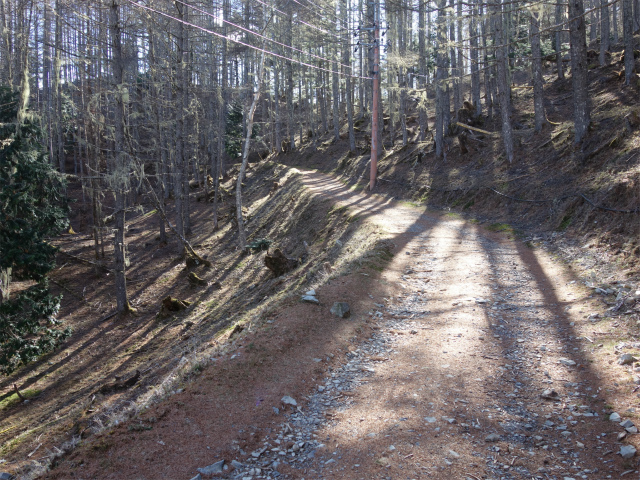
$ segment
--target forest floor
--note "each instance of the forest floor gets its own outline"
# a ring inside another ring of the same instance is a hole
[[[46,478],[191,479],[203,468],[203,478],[294,478],[299,479],[450,478],[619,478],[625,472],[635,471],[637,461],[619,456],[621,446],[638,444],[633,434],[620,442],[621,421],[637,419],[637,396],[618,422],[609,421],[611,397],[621,390],[620,380],[630,376],[631,366],[609,365],[615,359],[612,345],[603,341],[621,320],[610,318],[594,322],[593,313],[602,314],[603,306],[572,272],[544,251],[508,234],[492,232],[478,223],[352,191],[330,176],[305,171],[301,179],[314,195],[328,198],[382,234],[392,255],[382,272],[366,267],[334,279],[316,290],[320,305],[298,303],[279,310],[267,323],[244,337],[236,352],[220,357],[178,393],[125,424],[99,436],[66,457]],[[350,302],[351,316],[343,320],[329,313],[332,304],[339,301]],[[639,345],[626,345],[620,352],[636,351]],[[297,409],[287,404],[286,395],[297,401]]]
[[[204,467],[225,460],[219,477],[342,478],[616,478],[637,468],[637,457],[625,461],[619,454],[621,445],[638,445],[637,436],[617,424],[607,420],[613,411],[632,422],[640,415],[637,366],[616,364],[624,353],[640,354],[639,294],[640,223],[637,213],[640,183],[638,85],[624,87],[619,79],[620,48],[608,66],[590,68],[593,128],[584,144],[573,145],[571,82],[546,75],[545,107],[550,122],[542,133],[532,132],[531,89],[516,84],[513,95],[517,162],[505,162],[499,135],[472,135],[466,155],[452,138],[445,161],[434,158],[431,140],[418,141],[415,114],[408,117],[409,143],[403,147],[396,124],[393,145],[386,136],[376,195],[365,193],[369,163],[366,124],[358,123],[356,154],[349,154],[344,130],[338,143],[328,135],[306,139],[296,152],[251,161],[244,190],[249,239],[267,238],[301,264],[292,273],[276,278],[264,267],[264,252],[248,256],[237,245],[232,197],[238,165],[230,166],[224,185],[220,231],[211,230],[211,203],[196,200],[204,195],[202,188],[191,191],[192,245],[215,266],[195,269],[205,285],[191,285],[176,241],[159,243],[157,212],[145,203],[128,213],[128,288],[137,316],[114,317],[111,238],[105,236],[105,268],[96,268],[89,209],[77,182],[69,186],[74,199],[73,232],[53,240],[62,249],[51,277],[54,293],[64,295],[60,318],[75,331],[59,350],[0,380],[0,469],[24,478],[192,478]],[[162,315],[159,307],[167,295],[191,302],[185,311]],[[352,316],[343,320],[329,313],[334,302],[349,302]],[[321,305],[302,303],[301,295],[314,288]],[[125,389],[114,387],[140,371],[139,381]],[[495,133],[500,128],[495,118],[481,127]],[[281,403],[284,396],[293,397],[299,410]],[[14,391],[14,383],[28,400],[22,403]],[[110,213],[109,194],[102,201],[105,213]]]

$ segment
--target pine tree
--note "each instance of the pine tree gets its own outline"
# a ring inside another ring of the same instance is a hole
[[[53,297],[48,290],[46,276],[54,267],[56,248],[46,241],[47,237],[57,234],[67,226],[67,209],[64,191],[64,181],[50,165],[38,140],[41,132],[36,122],[27,115],[18,123],[18,94],[5,87],[0,87],[0,271],[4,272],[5,278],[12,276],[17,279],[37,281],[36,285],[10,299],[8,281],[3,282],[4,291],[0,303],[0,371],[7,373],[53,349],[71,333],[68,329],[60,329],[55,319],[60,303],[60,297]]]

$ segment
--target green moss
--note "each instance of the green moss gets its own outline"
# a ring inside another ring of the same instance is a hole
[[[13,393],[6,398],[0,402],[0,411],[6,410],[17,404],[22,402],[16,393]],[[32,389],[34,390],[25,390],[20,392],[23,397],[27,399],[33,398],[38,396],[41,392],[41,390]]]

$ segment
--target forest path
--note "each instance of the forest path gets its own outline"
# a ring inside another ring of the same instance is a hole
[[[491,231],[474,222],[443,212],[433,212],[347,188],[336,177],[306,170],[301,177],[310,192],[325,199],[332,208],[346,207],[340,221],[361,220],[358,233],[369,232],[393,248],[379,275],[380,258],[366,257],[348,273],[329,278],[316,290],[319,306],[290,298],[235,341],[231,347],[165,400],[140,413],[136,418],[85,441],[44,478],[52,480],[83,479],[149,480],[154,479],[360,479],[553,480],[618,478],[637,467],[634,459],[624,460],[617,452],[637,435],[618,441],[625,428],[608,420],[605,402],[612,369],[624,368],[591,361],[598,348],[595,326],[586,318],[595,307],[588,291],[567,269],[543,250],[530,248],[522,240]],[[330,314],[330,307],[341,300],[351,304],[351,318],[342,319]],[[353,237],[333,246],[349,259],[358,248]]]
[[[332,372],[320,388],[322,396],[345,385],[351,391],[325,415],[330,419],[316,435],[326,445],[305,478],[351,479],[360,478],[522,479],[615,478],[636,465],[622,461],[616,436],[623,428],[607,420],[599,383],[600,372],[589,364],[589,351],[598,347],[581,334],[588,328],[589,294],[569,272],[541,250],[528,248],[523,241],[491,232],[470,221],[443,214],[437,214],[349,190],[332,177],[314,172],[305,172],[304,181],[311,190],[349,207],[349,214],[367,218],[387,231],[396,245],[395,257],[380,278],[389,290],[385,298],[377,298],[371,317],[378,325],[371,339],[348,356],[350,361]],[[318,407],[327,403],[320,397]]]

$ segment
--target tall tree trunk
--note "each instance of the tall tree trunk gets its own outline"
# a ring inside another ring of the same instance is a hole
[[[558,26],[555,32],[554,44],[556,55],[556,62],[558,79],[564,79],[564,71],[562,57],[563,57],[562,48],[563,27],[565,7],[562,0],[557,0],[555,11],[555,21]]]
[[[454,14],[455,0],[450,0],[449,7],[450,14],[449,18],[450,36],[451,47],[450,50],[450,55],[451,75],[452,79],[451,83],[453,87],[453,108],[456,115],[461,106],[460,76],[460,72],[458,71],[456,46],[456,23],[454,20]]]
[[[337,67],[331,68],[335,73],[332,74],[332,86],[333,100],[332,104],[333,121],[334,141],[338,142],[340,138],[340,125],[339,102],[340,95],[339,86],[339,76],[337,71]],[[334,50],[333,56],[336,61],[339,59],[337,45]]]
[[[614,44],[618,44],[619,40],[619,27],[618,25],[619,7],[617,2],[611,4],[612,12],[612,20],[613,38]]]
[[[185,236],[184,203],[185,192],[183,175],[186,175],[185,166],[185,146],[184,135],[185,137],[184,110],[184,77],[185,73],[184,56],[184,49],[185,29],[182,21],[177,21],[177,33],[175,38],[177,51],[176,52],[176,73],[175,88],[176,92],[175,99],[175,113],[176,117],[175,130],[175,167],[174,186],[175,202],[176,228],[180,235]],[[186,7],[182,3],[174,2],[174,5],[177,11],[176,17],[183,21]],[[182,246],[179,242],[177,246],[180,252],[183,252]]]
[[[477,2],[478,0],[474,0],[472,4],[472,12],[469,18],[470,53],[471,86],[472,101],[476,110],[476,115],[481,116],[482,112],[480,82],[480,75],[478,61],[479,61],[478,50],[478,40],[477,17],[478,13]]]
[[[293,90],[294,86],[293,77],[293,63],[289,60],[287,63],[287,99],[288,121],[288,126],[289,142],[291,151],[295,150],[296,147],[295,142],[294,109],[293,104]],[[287,17],[287,21],[286,44],[293,47],[293,36],[292,27],[293,13],[290,13]]]
[[[608,5],[608,0],[600,0],[601,12],[600,16],[601,18],[601,37],[599,59],[600,65],[603,66],[607,63],[607,58],[606,54],[609,50],[610,46],[610,15]]]
[[[446,0],[438,0],[437,31],[436,76],[435,86],[436,92],[435,144],[437,157],[446,159],[446,152],[444,144],[444,136],[445,130],[444,119],[445,99],[446,91],[445,86],[446,76],[446,58],[448,54],[446,47],[446,13],[445,15]]]
[[[242,208],[242,182],[245,176],[250,148],[251,137],[254,121],[254,115],[261,91],[265,52],[262,52],[261,55],[255,90],[251,106],[248,113],[247,132],[244,144],[242,161],[240,170],[238,175],[236,189],[236,211],[239,235],[238,238],[240,249],[244,249],[247,241],[245,232]]]
[[[222,68],[221,79],[221,86],[217,89],[218,95],[218,124],[217,128],[218,132],[217,153],[217,168],[215,169],[214,184],[213,219],[213,227],[214,231],[218,229],[219,190],[220,178],[224,173],[225,136],[227,100],[226,95],[228,76],[227,56],[228,52],[228,42],[226,39],[227,29],[227,25],[226,21],[229,13],[229,0],[223,0],[223,19],[222,32],[225,37],[222,41],[222,49],[221,64]],[[276,93],[276,102],[278,101]]]
[[[500,2],[496,2],[491,6],[494,28],[494,41],[496,45],[497,83],[498,93],[502,123],[502,133],[506,156],[510,164],[513,160],[514,156],[513,138],[511,121],[510,116],[510,89],[507,79],[507,68],[508,70],[506,39],[503,26],[502,7]]]
[[[588,90],[587,76],[588,72],[587,67],[587,57],[586,34],[583,0],[569,0],[569,22],[571,49],[571,71],[573,90],[575,133],[574,142],[579,143],[586,135],[590,121],[590,114]]]
[[[624,59],[625,73],[625,84],[629,85],[635,69],[635,67],[633,29],[633,15],[632,0],[623,0],[623,31],[624,51],[625,61]]]
[[[532,75],[534,91],[535,130],[537,132],[541,131],[545,123],[544,98],[543,84],[544,82],[542,71],[542,58],[540,42],[540,26],[538,17],[538,13],[535,9],[530,12],[530,30],[532,58]]]
[[[346,78],[346,100],[345,98],[347,117],[349,140],[349,148],[350,152],[356,152],[356,147],[353,114],[353,94],[351,82],[351,77],[353,73],[353,69],[345,67],[342,68]],[[342,60],[344,65],[351,67],[350,48],[343,48],[343,58]],[[344,13],[346,17],[348,10],[348,0],[342,0],[341,8]],[[350,39],[350,33],[347,29],[344,41],[346,45]]]
[[[419,0],[418,7],[418,65],[419,75],[418,86],[420,91],[418,94],[418,109],[420,133],[419,139],[423,142],[426,138],[426,133],[428,129],[427,100],[428,99],[427,90],[427,61],[426,38],[427,34],[426,27],[426,18],[427,2],[423,0]]]
[[[126,199],[126,189],[129,175],[124,148],[124,108],[125,86],[123,82],[124,70],[121,37],[120,8],[118,0],[112,0],[110,8],[110,34],[113,59],[114,95],[114,133],[115,161],[114,176],[115,210],[114,214],[115,222],[114,251],[115,281],[116,291],[117,311],[121,313],[132,311],[127,295],[125,269],[126,268],[125,223]]]

